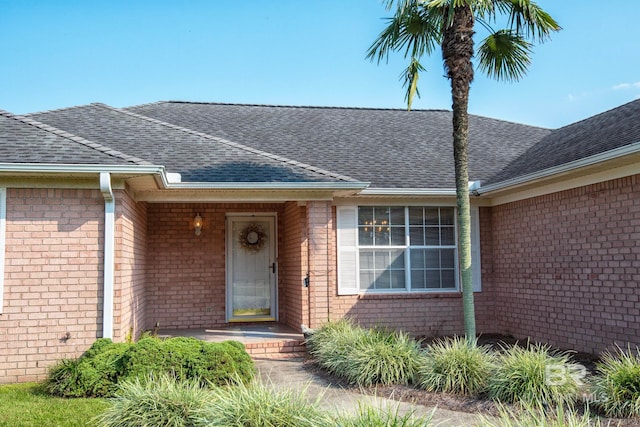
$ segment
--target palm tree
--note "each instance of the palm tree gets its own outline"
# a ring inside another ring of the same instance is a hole
[[[479,69],[497,80],[516,81],[525,74],[530,63],[533,42],[544,42],[550,38],[551,33],[561,29],[557,22],[534,2],[529,0],[387,0],[388,11],[397,3],[395,14],[389,19],[389,23],[369,49],[367,57],[380,62],[393,52],[404,51],[405,58],[409,58],[409,64],[403,74],[407,89],[406,96],[407,105],[410,110],[414,95],[419,94],[417,86],[419,74],[425,68],[419,63],[422,56],[431,54],[440,45],[447,76],[451,83],[453,119],[453,139],[458,223],[459,259],[461,272],[465,335],[472,340],[476,335],[475,317],[471,268],[470,217],[468,174],[468,108],[469,88],[474,76],[474,25],[478,21],[490,34],[480,43],[478,65]],[[500,18],[506,18],[506,29],[495,30],[491,27]]]

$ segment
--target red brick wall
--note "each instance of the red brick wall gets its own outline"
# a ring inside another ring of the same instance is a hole
[[[481,207],[479,211],[481,265],[482,287],[482,291],[474,293],[474,300],[476,319],[476,328],[478,334],[485,334],[497,332],[495,305],[495,288],[492,283],[490,274],[493,270],[493,234],[492,213],[491,208]]]
[[[281,239],[278,257],[279,271],[278,276],[280,283],[279,295],[280,321],[295,329],[299,328],[301,324],[309,325],[308,296],[308,289],[303,287],[304,279],[308,269],[306,225],[306,210],[304,206],[299,206],[297,202],[287,202],[284,207],[282,218],[282,228],[280,232]]]
[[[495,308],[498,329],[502,332],[546,342],[559,347],[591,352],[601,351],[615,343],[623,346],[640,344],[640,194],[638,182],[640,176],[629,177],[493,207],[492,265],[493,271],[489,276],[496,293]]]
[[[127,191],[116,191],[116,218],[115,231],[116,235],[115,250],[115,266],[114,329],[114,340],[123,341],[128,338],[135,339],[146,328],[145,313],[146,256],[147,242],[147,222],[146,203],[136,203]]]
[[[42,379],[46,374],[47,367],[62,358],[78,357],[102,334],[102,307],[104,200],[99,190],[43,189],[7,189],[6,251],[4,297],[4,311],[0,318],[0,382],[16,382]]]
[[[158,321],[161,328],[199,328],[225,325],[225,214],[229,212],[276,212],[278,216],[279,240],[283,241],[286,231],[282,218],[283,204],[203,204],[164,203],[147,205],[148,212],[146,311],[147,328],[153,328]],[[205,222],[200,236],[195,236],[192,223],[196,213],[200,213]],[[279,292],[287,293],[280,283]],[[280,310],[286,310],[285,306],[280,303]],[[282,243],[278,247],[282,251]]]
[[[308,262],[309,268],[309,327],[314,328],[321,325],[330,319],[330,300],[332,295],[336,290],[336,280],[335,235],[336,231],[334,226],[335,209],[332,210],[331,202],[314,201],[307,203]]]

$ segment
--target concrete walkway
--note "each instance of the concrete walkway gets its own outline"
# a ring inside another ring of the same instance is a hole
[[[384,398],[365,395],[331,384],[327,380],[304,369],[302,359],[281,359],[277,360],[257,359],[255,362],[261,378],[267,384],[272,384],[276,389],[297,390],[305,393],[311,401],[316,401],[319,397],[319,404],[323,409],[341,411],[355,411],[359,404],[373,404],[394,410],[398,407],[398,412],[402,414],[412,411],[419,416],[427,416],[433,413],[431,426],[454,427],[478,425],[478,417],[472,414],[400,402]]]

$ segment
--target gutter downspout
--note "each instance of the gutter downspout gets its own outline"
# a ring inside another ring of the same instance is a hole
[[[105,224],[104,247],[104,281],[103,289],[104,293],[103,300],[103,338],[113,338],[114,298],[114,292],[115,236],[115,201],[111,186],[110,172],[100,172],[100,189],[105,201]]]

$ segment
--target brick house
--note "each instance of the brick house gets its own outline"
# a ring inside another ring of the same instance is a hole
[[[449,112],[163,102],[119,109],[97,104],[19,116],[0,111],[0,383],[40,379],[54,360],[80,355],[98,336],[122,341],[146,329],[219,327],[236,322],[278,322],[297,329],[301,323],[314,327],[346,315],[365,325],[387,325],[425,336],[462,333],[462,314],[457,265],[455,198]],[[475,116],[470,117],[470,176],[472,183],[472,249],[478,331],[526,337],[581,351],[598,352],[616,344],[640,345],[640,99],[555,131]]]

